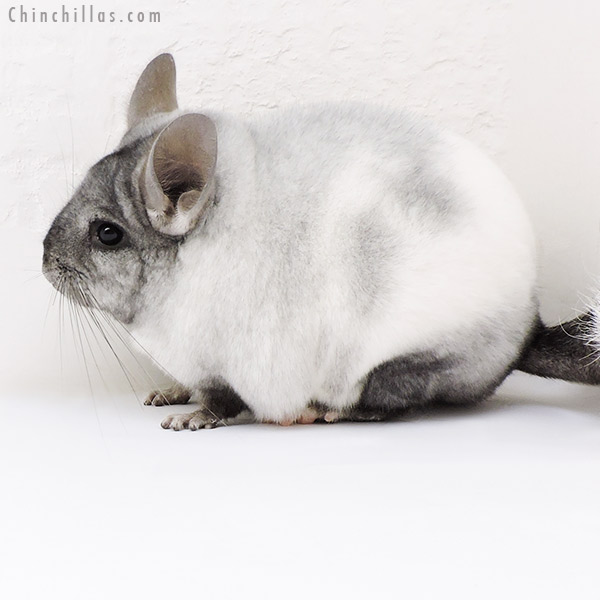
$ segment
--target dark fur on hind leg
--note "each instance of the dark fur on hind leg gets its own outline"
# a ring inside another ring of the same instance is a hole
[[[344,413],[344,420],[371,421],[410,416],[422,413],[425,408],[435,405],[472,405],[491,395],[496,388],[503,380],[508,372],[500,374],[495,380],[475,383],[466,383],[463,374],[465,367],[461,360],[452,356],[439,357],[431,353],[416,353],[389,361],[377,367],[369,374],[358,403],[353,407]]]

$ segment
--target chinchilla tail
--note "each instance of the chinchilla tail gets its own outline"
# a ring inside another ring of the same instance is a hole
[[[517,370],[543,377],[588,384],[600,384],[600,313],[592,310],[567,322],[551,327],[545,326],[539,317],[529,340],[515,366]]]

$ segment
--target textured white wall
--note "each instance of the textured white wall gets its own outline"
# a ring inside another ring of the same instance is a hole
[[[134,2],[97,2],[95,10],[116,11],[118,21],[128,10],[161,11],[161,23],[10,24],[6,2],[0,15],[2,52],[2,124],[0,172],[2,183],[0,227],[32,233],[27,269],[38,259],[41,234],[88,167],[117,142],[123,132],[126,103],[137,76],[148,60],[163,50],[174,53],[178,66],[180,104],[196,108],[214,106],[247,113],[295,102],[349,98],[417,109],[479,143],[495,157],[521,192],[539,234],[541,250],[541,284],[545,313],[565,317],[578,305],[578,292],[590,293],[595,274],[600,274],[598,175],[600,126],[596,113],[600,98],[600,7],[593,1],[570,4],[538,0],[382,0],[374,1],[320,0],[174,1],[142,0]],[[61,2],[25,3],[25,9],[60,10]],[[66,4],[70,10],[81,3]]]

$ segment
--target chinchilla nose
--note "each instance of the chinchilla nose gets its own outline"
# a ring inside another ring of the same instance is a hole
[[[53,239],[52,230],[50,230],[43,241],[42,271],[48,280],[52,282],[52,274],[60,264],[60,261],[54,249],[56,245]]]
[[[55,259],[53,260],[49,253],[45,249],[44,251],[42,263],[42,272],[47,279],[51,281],[51,274],[53,270],[57,267],[57,260]]]
[[[50,266],[51,261],[52,263],[51,243],[50,236],[49,232],[45,237],[43,243],[43,256],[42,265],[44,273]]]
[[[42,263],[42,271],[45,275],[51,270],[57,266],[59,262],[57,258],[51,256],[49,252],[44,251]]]

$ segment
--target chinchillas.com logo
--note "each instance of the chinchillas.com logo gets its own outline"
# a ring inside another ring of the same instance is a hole
[[[108,11],[100,9],[92,4],[73,7],[62,5],[53,10],[43,9],[21,5],[13,5],[8,8],[8,20],[12,23],[18,24],[35,23],[160,23],[161,15],[159,11]]]

